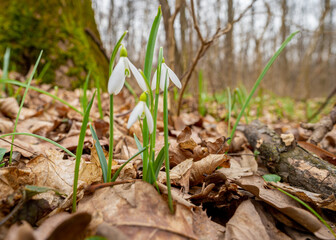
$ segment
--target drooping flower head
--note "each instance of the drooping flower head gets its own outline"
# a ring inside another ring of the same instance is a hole
[[[163,90],[164,90],[164,85],[166,76],[168,72],[168,74],[167,79],[168,77],[166,84],[168,89],[169,83],[169,79],[179,88],[183,87],[182,86],[180,81],[174,72],[165,64],[165,60],[163,59],[161,67],[160,85],[160,89]],[[156,89],[156,85],[157,71],[155,71],[152,81],[151,87],[153,91],[154,90]]]
[[[130,77],[132,72],[136,80],[140,87],[143,91],[147,91],[148,90],[145,81],[137,69],[131,62],[128,58],[127,55],[127,51],[126,49],[123,45],[122,48],[120,52],[120,58],[109,79],[108,84],[108,90],[109,94],[112,94],[117,95],[121,90],[124,85],[126,77]]]
[[[135,107],[131,113],[128,121],[127,128],[130,128],[137,120],[139,118],[143,119],[145,116],[146,118],[149,132],[152,133],[153,131],[154,124],[153,123],[153,119],[149,109],[148,108],[146,104],[147,96],[145,92],[143,92],[140,97],[140,101],[139,102]]]

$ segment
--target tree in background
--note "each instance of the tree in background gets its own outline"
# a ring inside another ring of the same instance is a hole
[[[89,70],[93,71],[91,76],[97,77],[101,84],[102,88],[106,86],[106,79],[108,79],[108,61],[99,47],[101,43],[94,17],[91,0],[51,0],[47,1],[39,0],[0,0],[0,4],[3,10],[0,16],[0,53],[4,53],[7,47],[11,48],[10,68],[26,75],[37,58],[39,53],[43,48],[44,52],[38,71],[46,70],[43,78],[43,82],[54,83],[60,86],[71,88],[78,87],[84,80]]]

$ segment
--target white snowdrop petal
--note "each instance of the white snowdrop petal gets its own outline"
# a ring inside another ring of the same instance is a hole
[[[136,80],[140,87],[144,92],[149,90],[148,89],[146,83],[144,79],[140,73],[136,68],[129,60],[129,59],[126,58],[128,62],[130,68]]]
[[[166,79],[167,70],[167,67],[165,63],[162,64],[161,73],[160,84],[160,88],[163,92],[164,88],[164,84]],[[166,84],[170,85],[169,84],[169,76],[167,76],[167,80]]]
[[[119,60],[119,61],[114,69],[115,70],[113,70],[108,82],[108,90],[109,94],[118,94],[123,86],[124,85],[125,73],[125,66],[123,62],[124,61]]]
[[[152,79],[151,88],[153,90],[157,89],[156,88],[156,82],[157,74],[157,70],[156,70]]]
[[[153,132],[154,125],[153,123],[153,119],[151,114],[146,104],[144,102],[144,110],[147,122],[148,127],[150,134]]]
[[[170,78],[175,85],[176,86],[179,88],[183,87],[182,86],[180,81],[174,72],[167,66],[168,72],[168,74]]]
[[[145,102],[140,101],[135,107],[131,113],[127,124],[127,128],[129,128],[137,121],[138,117],[140,117],[142,114],[144,110],[144,107],[143,103]]]
[[[129,63],[129,61],[127,57],[121,57],[120,59],[124,62],[125,70],[125,77],[126,75],[129,79],[131,77],[131,73]]]

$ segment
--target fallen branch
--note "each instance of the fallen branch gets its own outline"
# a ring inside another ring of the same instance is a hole
[[[328,116],[323,117],[320,121],[320,122],[314,124],[310,123],[303,123],[302,122],[301,127],[306,129],[313,130],[313,134],[309,137],[308,142],[316,145],[320,142],[321,142],[325,135],[333,129],[333,127],[336,123],[336,104]]]
[[[283,180],[289,183],[293,186],[299,187],[309,191],[322,194],[324,196],[328,196],[334,194],[336,191],[336,166],[329,163],[312,154],[308,151],[296,144],[295,140],[288,144],[288,142],[284,143],[281,137],[258,121],[255,121],[244,127],[244,133],[249,143],[254,149],[259,151],[261,159],[270,172],[274,173],[282,177]]]

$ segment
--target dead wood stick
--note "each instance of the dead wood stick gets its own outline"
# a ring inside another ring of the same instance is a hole
[[[328,96],[324,102],[314,114],[308,118],[308,122],[314,119],[317,115],[321,113],[321,112],[327,105],[333,96],[336,95],[336,86],[333,90]]]
[[[308,142],[316,145],[320,142],[321,142],[325,135],[333,129],[333,127],[336,123],[336,105],[335,105],[328,116],[323,117],[319,122],[314,124],[310,123],[302,123],[301,126],[302,128],[314,130],[311,136],[309,137]]]
[[[324,196],[328,196],[336,192],[336,166],[329,163],[312,154],[300,146],[296,145],[295,140],[290,146],[286,146],[281,137],[258,121],[255,121],[244,127],[244,133],[249,143],[252,147],[260,152],[260,156],[263,162],[270,172],[274,173],[282,177],[283,180],[294,186],[302,188],[306,190],[321,194]]]

